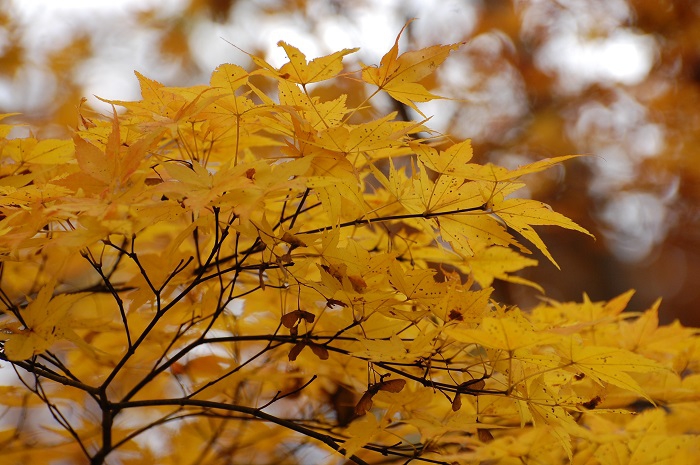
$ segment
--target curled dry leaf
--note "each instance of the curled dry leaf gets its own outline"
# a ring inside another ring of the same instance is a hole
[[[354,291],[358,293],[363,293],[366,289],[367,288],[367,284],[363,278],[359,276],[353,275],[349,275],[348,278],[352,286]]]
[[[282,235],[281,240],[291,246],[290,250],[299,247],[305,247],[307,246],[304,242],[288,232],[286,232]]]
[[[594,398],[587,402],[581,404],[582,407],[589,410],[595,409],[600,403],[602,400],[600,396],[595,396]]]
[[[327,307],[339,306],[342,307],[347,307],[347,305],[345,302],[335,299],[331,298],[327,300]]]

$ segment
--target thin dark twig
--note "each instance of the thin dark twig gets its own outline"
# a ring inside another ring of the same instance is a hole
[[[187,398],[180,398],[176,399],[155,399],[123,402],[114,404],[115,408],[124,409],[143,407],[168,406],[199,407],[207,409],[215,409],[231,411],[242,413],[265,420],[304,435],[318,440],[341,454],[344,450],[335,438],[328,435],[319,433],[309,428],[300,425],[292,421],[284,419],[268,413],[264,412],[259,409],[245,406],[235,405],[218,402]],[[347,458],[358,465],[370,465],[362,459],[354,455],[351,455]]]
[[[317,375],[313,375],[311,379],[305,383],[300,387],[284,394],[280,395],[283,391],[277,391],[277,392],[270,401],[259,407],[260,410],[264,409],[274,403],[289,396],[294,395],[298,393],[308,386],[317,379]]]
[[[302,231],[296,234],[311,234],[331,230],[335,228],[343,228],[353,226],[368,225],[374,223],[379,223],[388,221],[423,218],[427,219],[480,211],[486,211],[486,204],[479,205],[481,206],[446,211],[432,212],[427,211],[422,213],[412,214],[392,215],[373,218],[358,218],[354,220],[342,223],[335,226],[325,226],[306,231]]]

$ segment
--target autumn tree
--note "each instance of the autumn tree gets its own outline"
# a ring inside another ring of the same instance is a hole
[[[377,66],[342,62],[355,48],[310,60],[296,47],[280,41],[289,61],[278,69],[253,55],[254,71],[224,63],[212,73],[209,85],[169,88],[138,73],[141,101],[109,101],[115,110],[100,118],[83,109],[72,139],[7,138],[15,126],[2,124],[0,229],[2,364],[0,448],[4,463],[179,464],[279,463],[592,464],[692,463],[699,452],[696,428],[700,388],[698,340],[695,329],[658,323],[658,302],[644,312],[624,312],[631,291],[606,302],[563,303],[545,299],[531,310],[495,299],[492,284],[501,281],[542,290],[518,271],[538,264],[530,253],[535,250],[557,265],[534,227],[557,226],[588,235],[588,231],[540,201],[518,196],[525,177],[576,157],[570,154],[513,168],[473,163],[471,142],[433,131],[417,104],[438,98],[424,82],[460,43],[399,53],[397,41]],[[394,99],[423,117],[415,122],[378,110],[377,98]],[[330,79],[367,88],[364,100],[351,103],[347,94],[327,95]]]

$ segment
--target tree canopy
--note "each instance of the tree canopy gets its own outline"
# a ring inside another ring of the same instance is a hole
[[[692,463],[698,454],[697,419],[700,385],[697,329],[659,323],[659,301],[643,311],[625,311],[632,291],[604,301],[559,302],[549,298],[526,310],[493,294],[499,281],[541,292],[541,285],[518,272],[539,263],[533,252],[558,266],[539,232],[547,225],[591,236],[584,227],[527,194],[523,178],[578,159],[571,154],[508,167],[474,161],[471,141],[433,130],[418,103],[440,99],[431,76],[464,42],[399,51],[399,36],[387,53],[374,65],[351,60],[356,48],[311,58],[289,42],[278,42],[288,59],[279,68],[252,54],[253,70],[229,63],[216,67],[208,84],[172,88],[136,72],[142,98],[137,101],[106,100],[113,110],[103,117],[79,108],[78,125],[69,138],[8,137],[16,127],[3,124],[0,220],[2,370],[1,392],[0,452],[7,463],[175,464],[280,463],[337,463],[540,464]],[[402,118],[399,111],[381,111],[381,98],[413,109],[418,118]],[[362,87],[366,93],[337,91]]]
[[[310,56],[323,56],[344,48],[362,47],[347,59],[375,64],[391,45],[406,20],[416,17],[401,37],[406,51],[443,43],[468,42],[453,53],[443,68],[422,83],[431,92],[459,100],[417,103],[418,109],[431,116],[430,127],[458,139],[471,138],[475,162],[499,164],[510,168],[569,153],[590,155],[530,176],[529,195],[549,204],[595,234],[597,241],[549,227],[540,233],[568,277],[563,280],[552,264],[524,269],[521,275],[540,284],[551,299],[579,300],[583,292],[600,301],[636,288],[631,307],[648,308],[660,295],[664,300],[659,319],[666,324],[678,319],[687,325],[700,326],[696,305],[700,291],[692,278],[700,272],[698,250],[698,168],[696,144],[700,128],[697,112],[700,100],[697,45],[700,17],[695,1],[593,0],[587,2],[490,0],[486,2],[443,0],[400,1],[359,0],[348,2],[317,0],[177,0],[166,5],[154,0],[99,2],[73,0],[69,2],[7,0],[0,14],[0,113],[23,113],[5,122],[28,124],[37,137],[72,137],[68,129],[77,127],[76,101],[88,97],[82,109],[110,113],[110,106],[94,97],[127,100],[139,99],[139,81],[127,78],[134,69],[170,87],[207,83],[212,70],[222,62],[232,62],[251,70],[252,61],[227,41],[279,67],[285,62],[284,49],[274,46],[279,39],[294,44]],[[494,291],[499,298],[527,307],[538,304],[538,290],[496,282]],[[366,89],[349,81],[326,81],[325,88],[347,95],[352,105],[363,101]],[[403,120],[421,117],[399,101],[378,99],[382,112],[397,111]]]

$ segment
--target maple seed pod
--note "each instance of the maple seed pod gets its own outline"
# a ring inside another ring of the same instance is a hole
[[[481,428],[477,428],[477,433],[479,440],[485,443],[491,442],[494,438],[490,430]]]
[[[298,317],[297,311],[293,311],[286,314],[281,317],[281,323],[286,327],[290,329],[291,329],[296,326],[299,320],[299,315]]]
[[[342,301],[331,298],[327,300],[327,308],[328,306],[330,308],[334,306],[347,307],[347,304]]]
[[[307,344],[304,342],[299,342],[293,346],[288,355],[289,362],[290,361],[295,361],[305,346]]]
[[[379,383],[374,386],[378,386],[377,390],[385,391],[393,393],[398,393],[404,388],[406,384],[406,380],[402,379],[396,379]]]
[[[315,315],[312,313],[298,309],[300,310],[295,310],[286,314],[281,317],[281,323],[286,327],[290,329],[294,328],[303,318],[309,324],[313,323],[315,319]]]
[[[312,351],[319,359],[323,360],[327,360],[329,357],[329,353],[327,349],[323,346],[313,343],[308,343],[308,345]]]
[[[485,379],[474,379],[469,381],[464,382],[457,386],[457,392],[464,393],[468,392],[472,393],[480,391],[485,387]]]
[[[362,396],[356,405],[354,411],[356,416],[362,416],[366,414],[371,408],[373,404],[372,398],[374,395],[376,393],[370,390],[367,390]]]
[[[452,411],[456,412],[460,410],[462,405],[461,399],[461,395],[460,393],[456,393],[454,399],[452,403]]]

